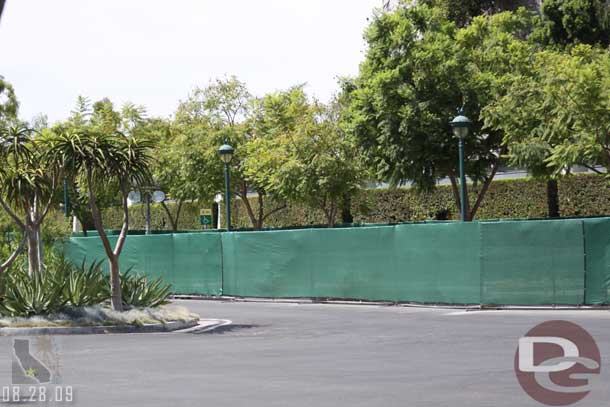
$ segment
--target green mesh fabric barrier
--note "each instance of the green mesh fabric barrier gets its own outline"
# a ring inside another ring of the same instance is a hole
[[[610,280],[610,218],[601,218],[597,219],[584,219],[584,235],[586,258],[585,256],[586,272],[586,291],[585,298],[586,304],[597,305],[608,304],[609,300],[609,293],[608,288]]]
[[[172,284],[175,294],[220,294],[259,297],[301,297],[401,301],[429,303],[542,305],[553,304],[603,304],[608,302],[608,283],[610,279],[610,218],[542,221],[513,221],[458,223],[454,222],[352,228],[287,230],[255,232],[208,233],[138,236],[129,236],[121,258],[122,269],[134,265],[134,271],[162,277]],[[71,238],[65,247],[68,257],[76,262],[104,257],[99,238]]]
[[[470,303],[480,303],[479,223],[445,223],[437,224],[402,225],[396,227],[396,239],[395,246],[397,271],[401,279],[401,283],[399,300],[404,301],[465,304]],[[391,280],[385,283],[391,285]]]
[[[220,233],[202,233],[186,234],[176,234],[143,236],[143,235],[128,236],[120,258],[120,265],[122,272],[133,266],[133,273],[147,274],[152,277],[161,277],[172,286],[173,292],[183,294],[221,295],[222,291],[222,262]],[[64,246],[67,257],[79,265],[85,257],[87,261],[106,259],[102,244],[99,238],[95,237],[71,238]],[[109,236],[110,240],[113,246],[117,236]]]
[[[226,233],[222,235],[223,251],[223,282],[225,294],[244,296],[267,297],[323,297],[352,298],[387,299],[396,299],[397,292],[394,286],[386,282],[397,277],[394,262],[394,237],[395,231],[393,227],[373,227],[353,229],[311,229],[307,230],[239,233]]]
[[[479,302],[478,223],[466,224],[420,224],[350,229],[315,229],[299,231],[258,232],[223,234],[224,292],[229,295],[263,297],[322,297],[355,299],[456,303],[474,303]]]
[[[509,222],[481,223],[481,250],[482,304],[517,304],[528,305],[559,304],[582,304],[584,300],[584,280],[585,276],[582,220],[562,220],[558,221]]]

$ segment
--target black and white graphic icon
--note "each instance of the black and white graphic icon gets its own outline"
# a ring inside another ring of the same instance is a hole
[[[50,383],[52,378],[51,370],[46,366],[31,353],[30,344],[30,340],[26,339],[14,339],[13,343],[12,366],[12,383],[16,385],[41,384]]]

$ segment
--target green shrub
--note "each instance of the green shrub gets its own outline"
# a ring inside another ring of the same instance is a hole
[[[145,276],[131,274],[129,270],[121,275],[121,288],[123,301],[125,305],[136,307],[155,307],[166,304],[171,293],[171,286],[164,283],[161,278],[150,280]]]

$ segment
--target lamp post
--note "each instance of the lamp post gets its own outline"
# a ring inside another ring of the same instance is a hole
[[[150,236],[151,232],[151,214],[150,210],[151,202],[158,203],[165,201],[166,197],[165,193],[154,186],[140,186],[140,191],[141,189],[144,195],[145,211],[145,234]],[[128,194],[128,202],[135,203],[139,203],[142,198],[142,193],[134,190]]]
[[[218,151],[221,159],[224,163],[225,190],[226,221],[227,226],[227,230],[230,231],[231,229],[230,201],[230,191],[229,168],[229,164],[233,157],[234,151],[233,147],[232,147],[226,143],[220,147]]]
[[[70,205],[68,189],[68,182],[67,178],[64,178],[63,183],[63,190],[64,210],[64,214],[67,219],[70,215]]]
[[[453,130],[453,135],[459,139],[459,165],[460,175],[461,197],[461,216],[462,222],[467,221],[467,191],[464,164],[464,139],[468,136],[472,123],[473,122],[464,115],[463,109],[460,109],[458,116],[453,119],[450,124]]]

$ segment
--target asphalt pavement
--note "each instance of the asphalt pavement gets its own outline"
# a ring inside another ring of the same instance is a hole
[[[177,406],[350,406],[495,406],[540,406],[520,388],[513,370],[513,360],[519,338],[536,325],[547,320],[565,320],[578,323],[596,339],[602,358],[602,373],[593,390],[578,406],[597,406],[610,404],[610,311],[469,311],[381,306],[259,303],[246,302],[176,301],[205,318],[230,319],[232,324],[207,333],[179,333],[60,336],[49,338],[31,338],[33,354],[56,373],[53,386],[58,387],[65,401],[68,386],[73,394],[73,402],[35,403],[31,405],[122,406],[172,407]],[[0,383],[4,398],[12,388],[11,357],[13,338],[0,338]]]

